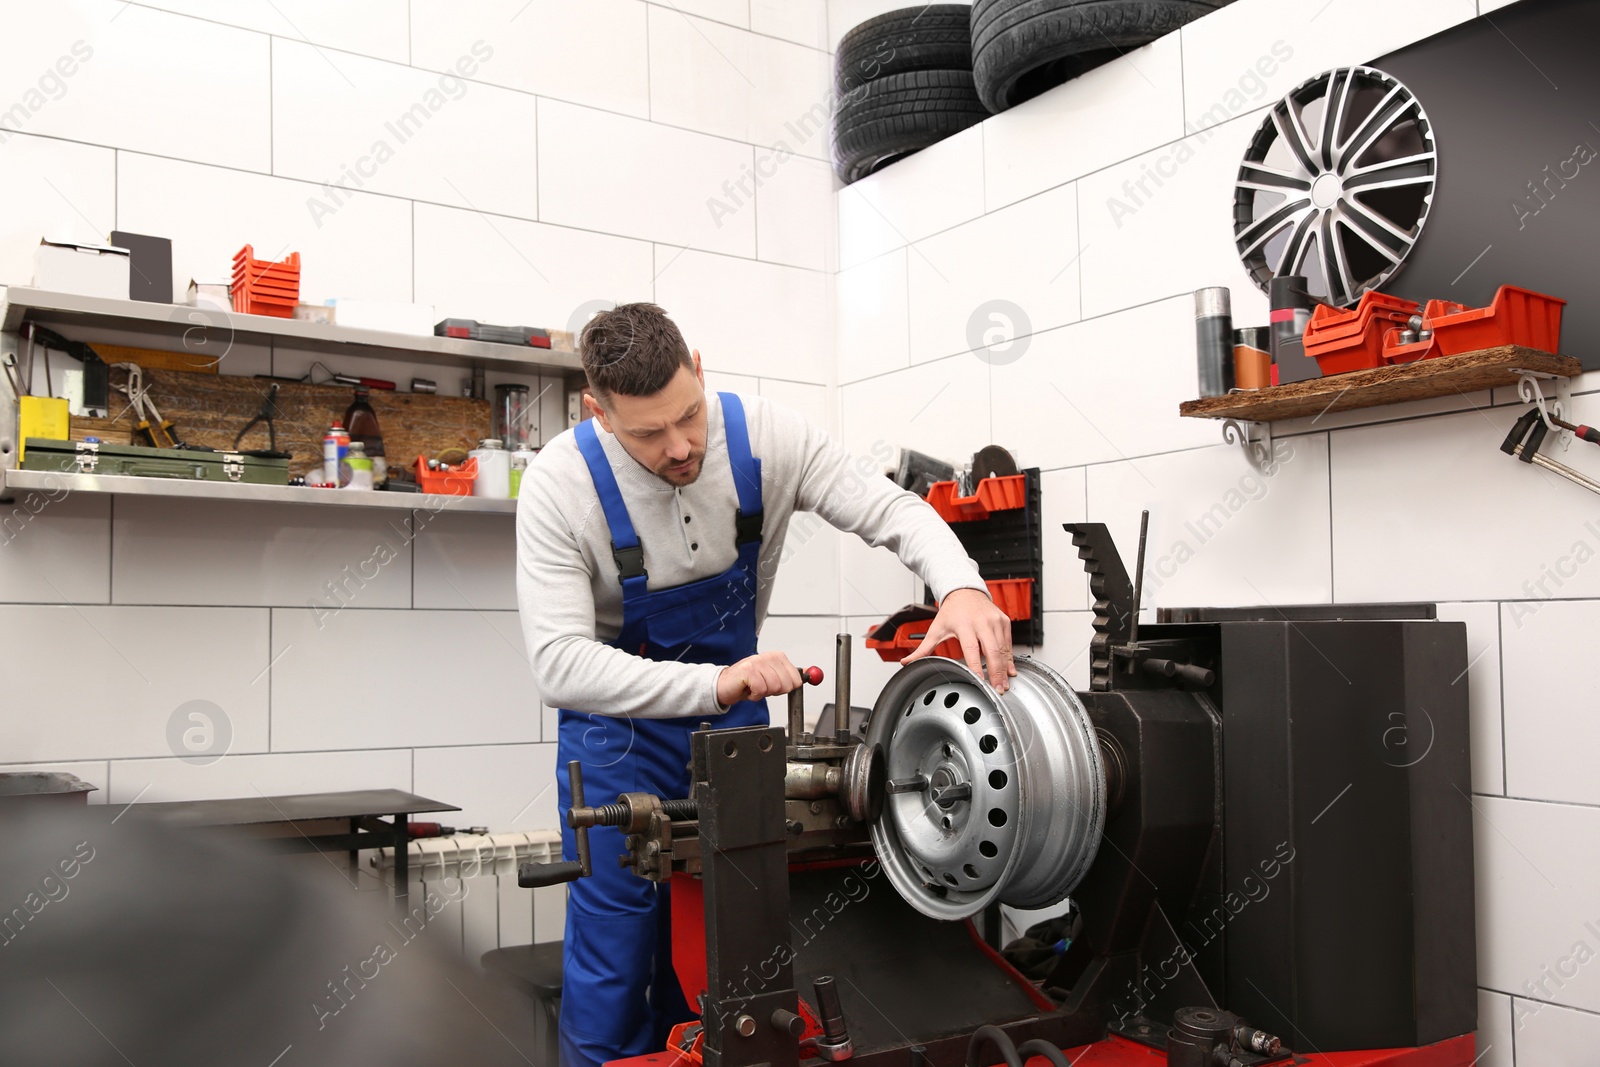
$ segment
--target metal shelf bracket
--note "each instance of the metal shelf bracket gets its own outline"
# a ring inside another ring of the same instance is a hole
[[[1272,431],[1270,422],[1254,422],[1229,418],[1224,421],[1222,427],[1224,442],[1240,445],[1251,466],[1264,476],[1270,477],[1277,469],[1272,446]]]
[[[1557,426],[1552,420],[1552,416],[1570,422],[1569,413],[1571,409],[1570,378],[1545,372],[1515,368],[1511,368],[1512,372],[1518,374],[1518,393],[1523,402],[1535,404],[1548,430],[1559,436],[1563,451],[1568,449],[1574,438],[1573,431]],[[1551,380],[1554,384],[1554,397],[1548,399],[1543,395],[1541,380]]]

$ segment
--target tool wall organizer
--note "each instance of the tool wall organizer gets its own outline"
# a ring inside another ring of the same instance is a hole
[[[1015,646],[1039,646],[1043,643],[1042,549],[1040,471],[1032,467],[1015,475],[981,479],[970,496],[959,496],[957,482],[938,482],[928,490],[927,500],[947,522],[977,566],[992,599],[1012,621],[1012,641]],[[920,644],[934,613],[935,604],[930,590],[923,605],[910,605],[888,618],[867,637],[867,645],[887,661],[900,661]],[[959,643],[952,639],[939,645],[935,653],[952,658],[963,658]]]

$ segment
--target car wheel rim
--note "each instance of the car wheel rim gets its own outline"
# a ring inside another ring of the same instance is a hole
[[[903,667],[882,690],[869,722],[867,745],[882,745],[890,793],[870,830],[880,862],[901,895],[922,913],[938,919],[961,920],[996,902],[1024,908],[1045,906],[1063,899],[1082,878],[1096,854],[1106,815],[1105,775],[1098,741],[1083,704],[1058,674],[1025,656],[1016,661],[1018,673],[1003,697],[962,663],[934,656]]]

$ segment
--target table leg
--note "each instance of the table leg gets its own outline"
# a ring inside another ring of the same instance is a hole
[[[404,914],[408,902],[409,880],[409,842],[408,815],[403,813],[394,815],[394,854],[395,898],[399,910]]]

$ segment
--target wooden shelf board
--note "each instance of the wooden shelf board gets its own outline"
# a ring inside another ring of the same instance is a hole
[[[1405,402],[1459,393],[1464,394],[1514,384],[1521,369],[1568,377],[1577,376],[1583,369],[1577,359],[1517,346],[1504,346],[1412,363],[1357,371],[1262,389],[1182,402],[1179,407],[1180,416],[1264,422],[1315,416],[1325,413]]]

